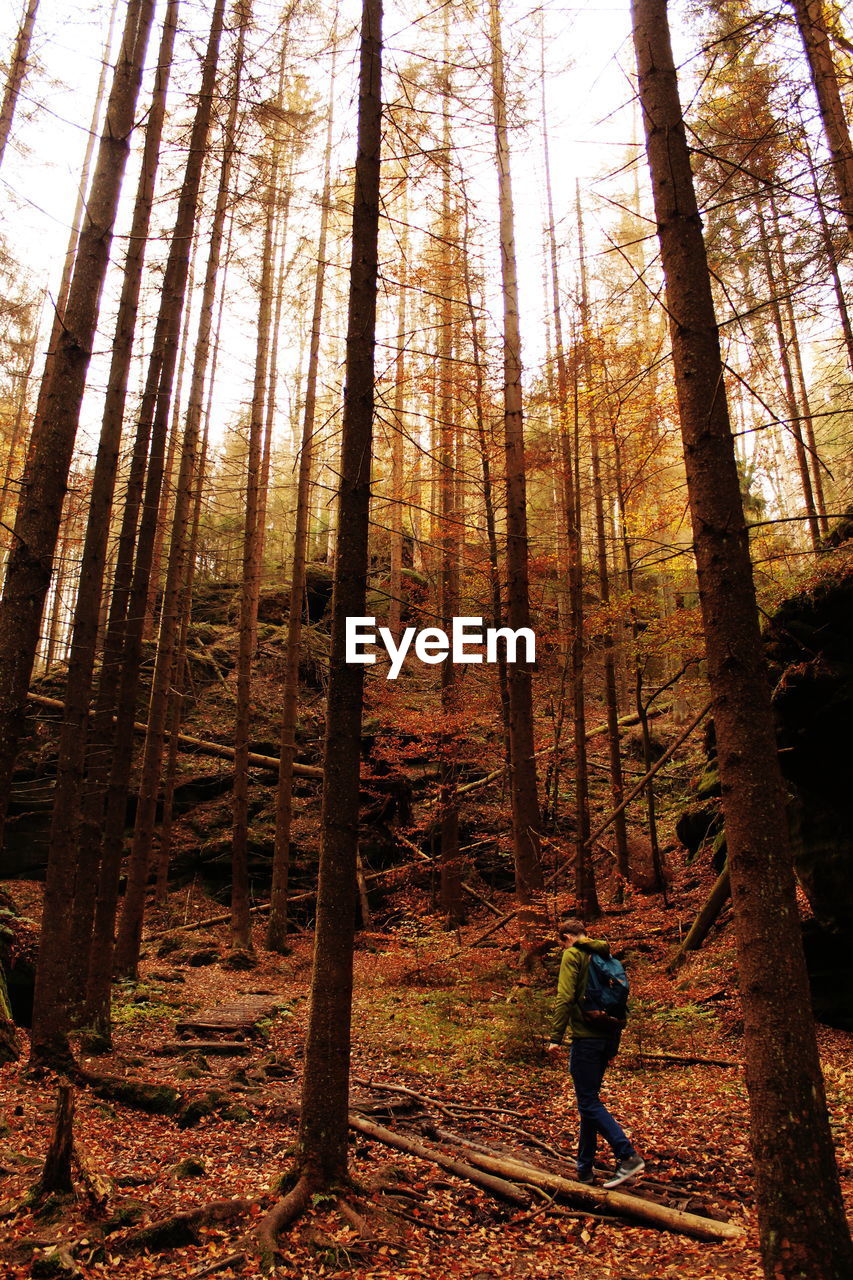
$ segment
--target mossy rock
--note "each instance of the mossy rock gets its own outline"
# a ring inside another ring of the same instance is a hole
[[[207,1166],[203,1159],[190,1155],[185,1157],[169,1169],[169,1176],[178,1179],[191,1179],[203,1177],[207,1172]]]
[[[83,1072],[86,1083],[100,1096],[152,1114],[176,1114],[184,1101],[179,1092],[172,1086],[113,1076],[102,1076]]]
[[[74,1280],[84,1274],[66,1248],[62,1246],[56,1246],[44,1254],[33,1259],[30,1273],[32,1277],[47,1280],[54,1278],[61,1280]]]
[[[185,1102],[177,1118],[177,1122],[181,1128],[195,1127],[202,1119],[221,1113],[229,1106],[230,1100],[226,1094],[219,1090],[209,1090],[204,1093],[192,1098]]]
[[[147,1202],[133,1198],[128,1198],[115,1206],[112,1212],[102,1224],[102,1228],[105,1234],[110,1234],[135,1225],[141,1221],[151,1210],[151,1206]]]
[[[220,964],[223,969],[234,971],[248,971],[257,968],[259,963],[257,956],[245,949],[235,949],[227,954]]]

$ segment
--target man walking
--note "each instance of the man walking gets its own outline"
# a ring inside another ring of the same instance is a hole
[[[645,1164],[620,1126],[601,1101],[599,1095],[607,1065],[617,1054],[622,1026],[612,1019],[584,1017],[582,1002],[586,993],[591,956],[609,957],[610,949],[606,941],[588,938],[583,921],[569,918],[559,926],[558,935],[565,948],[559,973],[557,997],[547,1051],[551,1054],[559,1049],[567,1029],[571,1031],[570,1068],[580,1120],[577,1160],[577,1179],[590,1185],[594,1182],[593,1165],[599,1132],[611,1146],[617,1161],[616,1174],[604,1184],[605,1189],[611,1189],[643,1173]]]

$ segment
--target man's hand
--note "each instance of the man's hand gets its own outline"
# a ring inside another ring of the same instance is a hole
[[[562,1046],[551,1041],[545,1041],[545,1048],[548,1055],[551,1055],[561,1050]]]

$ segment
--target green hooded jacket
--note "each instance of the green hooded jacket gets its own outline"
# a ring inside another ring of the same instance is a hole
[[[589,957],[592,952],[606,957],[611,953],[607,941],[585,938],[578,941],[563,952],[558,981],[557,996],[552,1019],[550,1041],[555,1044],[562,1043],[566,1030],[570,1028],[572,1039],[591,1038],[602,1039],[601,1031],[588,1025],[581,1015],[580,1004],[585,992],[589,966]]]

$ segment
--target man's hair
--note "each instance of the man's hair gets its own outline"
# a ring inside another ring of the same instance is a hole
[[[583,921],[577,918],[568,918],[561,922],[558,928],[558,933],[560,937],[585,935],[586,931],[585,925]]]

